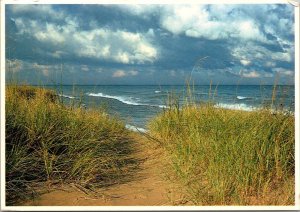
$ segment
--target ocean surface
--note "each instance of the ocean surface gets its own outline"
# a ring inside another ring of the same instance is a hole
[[[134,129],[138,128],[142,130],[147,128],[147,122],[153,117],[168,107],[168,96],[173,95],[178,97],[180,106],[185,103],[187,95],[187,90],[186,86],[159,86],[155,85],[151,86],[137,86],[125,85],[103,86],[82,86],[65,86],[45,86],[57,91],[62,97],[63,101],[67,104],[73,102],[77,103],[81,102],[82,105],[87,108],[96,107],[101,107],[106,109],[109,114],[116,115],[123,119],[126,123],[128,128]],[[209,99],[214,101],[216,107],[220,107],[224,108],[251,111],[271,104],[273,91],[273,86],[239,85],[220,85],[218,86],[195,86],[191,89],[196,102],[207,102]],[[294,86],[277,86],[276,93],[276,107],[280,107],[290,111],[294,111]]]

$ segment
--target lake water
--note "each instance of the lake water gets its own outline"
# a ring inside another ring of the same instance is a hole
[[[47,86],[60,92],[66,104],[71,100],[77,102],[81,101],[87,108],[92,107],[102,107],[106,108],[108,113],[119,116],[125,121],[128,126],[134,126],[145,129],[148,121],[153,117],[167,108],[168,97],[172,94],[179,98],[179,104],[181,105],[185,102],[187,95],[187,90],[186,86],[133,86],[129,85],[99,86],[62,86]],[[266,86],[244,85],[235,86],[221,85],[219,86],[205,86],[195,86],[192,88],[194,97],[196,102],[205,102],[213,99],[217,107],[221,107],[231,109],[248,110],[254,110],[262,107],[266,105],[270,105],[272,101],[273,86]],[[277,86],[276,99],[277,104],[288,110],[294,111],[294,86]]]

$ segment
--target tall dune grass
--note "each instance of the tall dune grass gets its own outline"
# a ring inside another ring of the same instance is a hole
[[[6,87],[6,100],[5,105],[6,121],[6,200],[9,205],[14,204],[21,200],[32,196],[35,192],[35,185],[42,182],[53,183],[75,183],[87,188],[100,187],[116,183],[126,179],[132,167],[135,167],[136,161],[132,158],[131,153],[133,150],[125,124],[120,121],[116,118],[110,117],[100,110],[86,110],[73,106],[67,106],[61,103],[55,92],[39,88],[12,85]]]
[[[169,172],[181,186],[185,195],[185,199],[191,204],[205,205],[294,205],[294,157],[295,129],[294,116],[289,113],[278,112],[274,113],[267,109],[263,109],[250,112],[217,108],[211,103],[197,105],[189,97],[187,102],[182,108],[176,101],[170,101],[169,108],[153,119],[149,124],[150,134],[160,140],[162,145],[171,157],[171,168]]]

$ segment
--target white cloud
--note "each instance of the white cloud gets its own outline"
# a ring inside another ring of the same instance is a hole
[[[15,4],[10,7],[13,13],[17,15],[26,15],[35,14],[35,16],[44,17],[51,17],[51,19],[57,20],[61,20],[65,18],[65,14],[62,11],[54,10],[52,6],[51,5],[43,4],[36,5],[32,4]]]
[[[276,63],[271,61],[267,61],[265,64],[266,67],[275,67],[276,65]]]
[[[96,67],[95,69],[94,67],[94,71],[97,73],[103,73],[104,72],[104,68],[100,67]]]
[[[158,11],[161,6],[159,5],[152,4],[148,5],[142,4],[126,4],[122,5],[118,5],[119,8],[133,15],[136,15],[146,19],[148,19],[150,14],[154,14],[153,13]]]
[[[271,57],[273,60],[282,61],[291,62],[292,60],[292,52],[275,52],[273,53],[272,51],[271,56]]]
[[[116,71],[114,72],[112,77],[116,78],[120,78],[126,76],[126,75],[125,71],[121,70]]]
[[[251,61],[243,59],[239,61],[242,63],[240,64],[244,64],[242,65],[247,66],[251,64]]]
[[[129,59],[129,54],[126,52],[118,51],[117,55],[113,57],[115,58],[114,59],[118,62],[125,63],[123,64],[128,64],[130,60]]]
[[[128,74],[134,76],[138,75],[138,71],[132,70],[127,72],[130,73]]]
[[[147,33],[148,36],[150,37],[154,37],[155,35],[155,33],[153,29],[151,28],[150,28]]]
[[[200,38],[201,37],[212,40],[223,38],[227,38],[229,35],[229,31],[225,28],[225,24],[220,21],[213,20],[209,20],[210,18],[210,13],[206,9],[205,5],[175,5],[173,6],[167,6],[163,8],[161,19],[161,24],[163,28],[175,34],[184,34],[187,36]]]
[[[141,64],[147,62],[153,62],[157,59],[158,55],[158,51],[147,39],[143,34],[139,33],[133,33],[119,30],[115,31],[108,30],[102,29],[96,29],[88,31],[75,32],[73,36],[74,40],[73,46],[77,43],[78,49],[75,53],[79,56],[83,56],[92,58],[96,58],[110,60],[126,64]]]
[[[118,70],[114,72],[112,76],[112,77],[117,78],[125,77],[130,76],[134,76],[138,75],[138,71],[134,70],[125,71],[123,70]]]
[[[65,38],[63,34],[61,33],[60,32],[59,26],[52,24],[50,24],[46,23],[46,27],[45,31],[37,31],[34,35],[35,38],[40,41],[45,42],[51,42],[55,44],[59,44],[65,42]],[[35,24],[31,26],[33,27],[37,27],[37,25]]]
[[[75,55],[82,57],[118,62],[126,64],[141,64],[149,62],[150,63],[154,62],[158,57],[158,49],[149,41],[148,36],[152,35],[154,31],[150,31],[144,34],[140,33],[135,33],[119,30],[114,31],[109,29],[99,28],[84,31],[79,28],[75,20],[68,18],[65,24],[58,25],[53,23],[47,23],[44,25],[34,20],[25,20],[18,18],[15,22],[20,34],[26,34],[33,35],[35,39],[42,43],[50,45],[55,48],[55,51],[51,53],[55,58],[59,58],[63,53],[59,50],[64,46],[64,54]]]
[[[233,58],[227,58],[233,61],[225,61],[238,66],[243,65],[244,72],[239,75],[235,68],[231,70],[231,74],[247,78],[268,77],[273,77],[272,73],[264,72],[263,65],[268,72],[271,68],[276,73],[280,73],[287,77],[294,74],[292,70],[284,70],[279,68],[282,62],[291,64],[294,58],[294,42],[291,38],[294,32],[292,9],[275,5],[196,5],[180,5],[124,5],[116,6],[133,15],[147,19],[147,23],[158,20],[159,28],[153,25],[148,29],[134,32],[126,31],[127,24],[118,29],[118,24],[126,22],[115,20],[117,24],[107,23],[106,28],[102,28],[101,23],[91,15],[84,18],[70,14],[60,6],[55,8],[50,5],[11,6],[13,15],[11,19],[16,23],[18,34],[25,37],[34,39],[43,56],[50,56],[54,58],[60,58],[77,59],[82,57],[92,59],[93,61],[129,64],[138,64],[153,63],[159,59],[160,53],[159,45],[162,39],[155,43],[157,35],[172,37],[171,34],[211,40],[225,39],[220,45],[226,55],[226,47]],[[136,76],[140,72],[133,70],[117,70],[113,68],[109,69],[105,68],[97,71],[106,73],[108,77],[117,77]],[[92,66],[88,67],[77,66],[75,71],[96,71]],[[45,75],[50,74],[45,67],[40,71]],[[172,76],[176,75],[175,71],[164,72]],[[203,39],[199,39],[199,52],[203,50],[200,45]],[[262,69],[257,71],[250,70],[253,63],[253,70]],[[101,7],[117,7],[115,6],[107,6],[101,5]],[[213,43],[219,43],[210,41],[207,46]],[[144,74],[154,74],[149,71]],[[140,24],[139,20],[134,24]]]
[[[279,13],[274,10],[279,6],[277,5],[255,5],[251,6],[239,5],[196,5],[155,5],[151,6],[145,5],[122,5],[120,8],[134,15],[141,17],[145,17],[150,14],[157,13],[159,16],[161,27],[174,34],[183,34],[187,36],[200,38],[200,37],[212,40],[221,39],[233,38],[237,39],[258,41],[266,43],[276,42],[266,39],[265,32],[269,33],[278,38],[276,39],[287,41],[284,37],[287,33],[293,34],[293,22],[286,18],[282,17]],[[269,14],[264,19],[262,24],[258,17],[262,14]],[[287,7],[285,10],[287,14],[292,14],[292,9]]]
[[[254,20],[248,20],[246,21],[242,21],[237,24],[238,33],[237,37],[239,37],[245,39],[257,40],[267,42],[266,38],[262,34],[259,29],[259,27],[252,21]]]
[[[261,71],[263,70],[258,71],[252,70],[242,69],[241,71],[240,69],[239,75],[240,77],[245,78],[270,78],[274,77],[274,74],[269,72]]]
[[[161,24],[163,28],[175,34],[184,34],[191,37],[204,38],[211,40],[233,38],[237,38],[249,40],[257,40],[263,42],[268,42],[264,35],[260,30],[258,25],[254,19],[246,16],[245,13],[242,17],[229,15],[231,11],[239,7],[228,6],[224,7],[216,5],[211,5],[209,11],[206,5],[175,5],[171,6],[166,6],[162,7]]]
[[[42,72],[44,76],[48,77],[49,75],[49,70],[47,69],[43,69]]]
[[[13,73],[20,72],[18,71],[22,70],[23,66],[23,62],[20,60],[16,59],[10,60],[11,59],[6,59],[6,63],[5,67],[6,65],[6,70]]]
[[[50,57],[51,56],[55,58],[61,58],[62,55],[67,54],[63,51],[56,51],[52,53],[50,53]]]
[[[291,70],[286,69],[282,68],[274,68],[273,70],[274,72],[279,74],[279,77],[281,75],[282,76],[286,76],[293,77],[294,76],[294,72]]]
[[[261,74],[254,70],[252,71],[246,70],[242,70],[240,71],[240,75],[241,77],[250,78],[257,78],[261,77]]]
[[[294,52],[293,48],[290,49],[286,52],[274,52],[258,44],[252,42],[249,42],[245,43],[237,44],[231,49],[231,53],[233,57],[240,60],[241,64],[243,59],[244,60],[255,61],[260,61],[266,63],[265,61],[268,61],[268,67],[271,67],[276,61],[291,62],[294,56]]]
[[[49,68],[51,68],[51,66],[47,65],[42,65],[37,63],[33,63],[32,65],[34,69],[41,72],[44,76],[48,77],[49,75]]]
[[[61,71],[61,66],[59,65],[50,65],[40,64],[36,62],[30,62],[22,60],[14,59],[12,60],[6,59],[6,71],[15,73],[18,72],[25,74],[31,72],[39,72],[43,74],[45,76],[49,76],[51,72]],[[69,66],[68,69],[70,68]]]
[[[88,66],[86,65],[82,65],[81,68],[81,70],[86,72],[90,70]]]

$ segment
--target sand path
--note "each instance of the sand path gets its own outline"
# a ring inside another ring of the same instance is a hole
[[[74,185],[69,185],[51,190],[35,199],[25,203],[25,205],[36,206],[154,206],[175,205],[176,199],[172,190],[175,188],[166,180],[164,180],[165,176],[164,174],[165,166],[162,151],[157,148],[153,148],[154,145],[146,139],[139,136],[135,136],[136,147],[137,149],[136,157],[141,160],[139,168],[129,182],[108,187],[104,189],[100,189],[94,194],[84,192],[84,189],[81,189]]]

